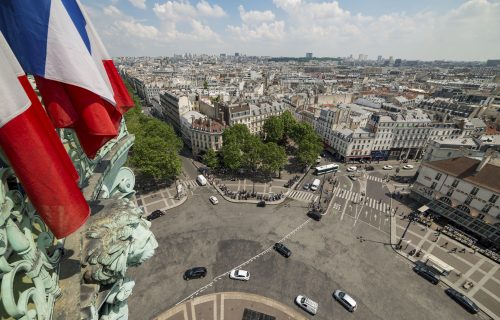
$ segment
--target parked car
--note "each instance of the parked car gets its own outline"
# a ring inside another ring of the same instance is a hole
[[[389,165],[384,165],[383,168],[385,170],[392,170],[393,168],[393,166]]]
[[[359,179],[357,177],[353,175],[349,175],[348,177],[353,181],[357,181]]]
[[[298,295],[295,300],[298,306],[299,306],[306,311],[312,315],[315,315],[317,312],[319,304],[318,303],[303,295]]]
[[[415,167],[412,165],[405,165],[404,164],[403,169],[408,170],[412,169]]]
[[[430,282],[435,285],[439,283],[440,279],[440,276],[431,270],[427,265],[423,264],[418,264],[413,267],[413,270],[418,274]]]
[[[453,288],[449,288],[445,290],[446,294],[449,296],[469,312],[473,314],[475,314],[479,312],[479,307],[472,301],[467,297]]]
[[[373,171],[375,168],[373,166],[369,165],[365,167],[365,170],[368,171]]]
[[[234,269],[230,271],[229,277],[232,279],[244,281],[248,281],[250,278],[250,274],[248,271],[242,270]]]
[[[343,305],[348,311],[353,312],[357,309],[357,304],[355,300],[349,295],[345,292],[340,290],[335,290],[334,294],[333,292],[333,297]]]
[[[303,185],[303,189],[305,190],[309,190],[310,188],[310,183],[307,183]]]
[[[257,204],[258,207],[266,207],[266,203],[263,199],[261,202],[260,200]]]
[[[166,214],[165,213],[165,212],[161,210],[156,210],[154,211],[145,218],[149,221],[151,221],[160,217]]]
[[[353,172],[357,170],[357,167],[356,166],[352,166],[347,168],[347,172]]]
[[[209,199],[212,204],[215,205],[219,203],[217,197],[213,196],[210,196]]]
[[[286,246],[281,243],[275,243],[273,247],[274,251],[275,250],[282,255],[287,258],[289,258],[290,257],[292,253]]]
[[[196,267],[186,270],[183,276],[184,280],[196,279],[205,277],[207,273],[207,269],[204,267]]]

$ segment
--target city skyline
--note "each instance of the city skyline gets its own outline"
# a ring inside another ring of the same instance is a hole
[[[355,1],[297,0],[250,1],[176,0],[172,1],[152,0],[110,0],[106,1],[86,0],[83,2],[110,52],[113,56],[168,56],[185,53],[210,54],[241,52],[248,55],[267,56],[304,56],[306,51],[314,53],[314,57],[343,57],[351,55],[366,54],[369,59],[376,59],[380,55],[386,58],[391,56],[405,59],[479,61],[497,58],[500,54],[500,18],[500,2],[496,0],[445,0],[438,3],[428,0],[416,3],[386,0],[375,3],[364,0]]]

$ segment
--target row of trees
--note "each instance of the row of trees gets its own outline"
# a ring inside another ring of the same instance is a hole
[[[131,88],[128,86],[129,92],[133,98],[136,106],[125,114],[125,120],[129,132],[135,135],[136,139],[129,155],[129,162],[139,174],[143,178],[159,181],[168,179],[172,179],[181,172],[181,162],[179,153],[182,148],[183,144],[181,140],[176,134],[172,126],[155,118],[145,116],[142,112],[142,108],[139,98],[133,93]]]
[[[266,174],[271,174],[280,171],[287,162],[287,156],[284,147],[280,146],[274,142],[269,142],[265,143],[257,136],[251,134],[247,126],[242,124],[237,124],[223,131],[223,140],[224,142],[219,154],[210,149],[203,157],[203,162],[208,166],[213,168],[217,167],[221,164],[226,168],[233,170],[245,169],[250,172],[254,172],[259,171]]]
[[[263,129],[265,140],[277,143],[281,145],[285,145],[294,144],[297,148],[296,157],[299,162],[305,165],[310,165],[314,163],[323,148],[323,144],[320,138],[309,124],[297,122],[290,111],[285,111],[281,116],[272,116],[265,121]]]
[[[296,149],[295,155],[299,163],[305,165],[312,165],[316,160],[323,147],[320,137],[315,133],[313,129],[309,124],[297,122],[290,112],[286,111],[282,115],[270,117],[265,121],[263,129],[263,139],[257,136],[251,134],[247,126],[240,124],[235,125],[225,130],[223,134],[223,146],[219,153],[209,149],[203,158],[203,162],[209,167],[213,168],[221,166],[233,170],[244,169],[251,172],[259,171],[268,174],[275,172],[279,172],[284,167],[287,162],[287,156],[284,148],[289,145],[294,145]]]

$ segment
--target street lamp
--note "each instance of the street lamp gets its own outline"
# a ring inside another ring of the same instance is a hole
[[[408,223],[397,245],[396,244],[396,248],[398,251],[401,247],[401,244],[412,222],[417,220],[418,216],[418,213],[416,212],[411,212],[409,215],[408,219],[409,219]]]

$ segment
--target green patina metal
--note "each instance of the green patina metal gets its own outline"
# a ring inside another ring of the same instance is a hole
[[[131,169],[122,166],[126,163],[128,152],[134,141],[134,136],[129,134],[123,121],[119,136],[104,146],[93,160],[86,158],[72,130],[65,129],[58,132],[80,176],[80,185],[88,201],[97,201],[101,199],[99,212],[86,223],[81,241],[81,280],[76,284],[81,286],[81,292],[91,292],[90,299],[81,298],[81,312],[78,318],[111,320],[128,318],[127,300],[133,289],[134,281],[125,277],[128,267],[140,265],[154,254],[155,249],[158,245],[153,234],[149,229],[150,223],[143,218],[143,212],[128,198],[134,194],[135,177]],[[54,303],[61,295],[61,290],[58,285],[58,266],[61,260],[63,249],[63,240],[56,239],[30,204],[29,199],[21,192],[22,188],[9,189],[7,179],[15,176],[11,168],[0,168],[0,281],[1,299],[0,318],[27,319],[49,319],[53,318]],[[108,288],[102,296],[101,285]]]

